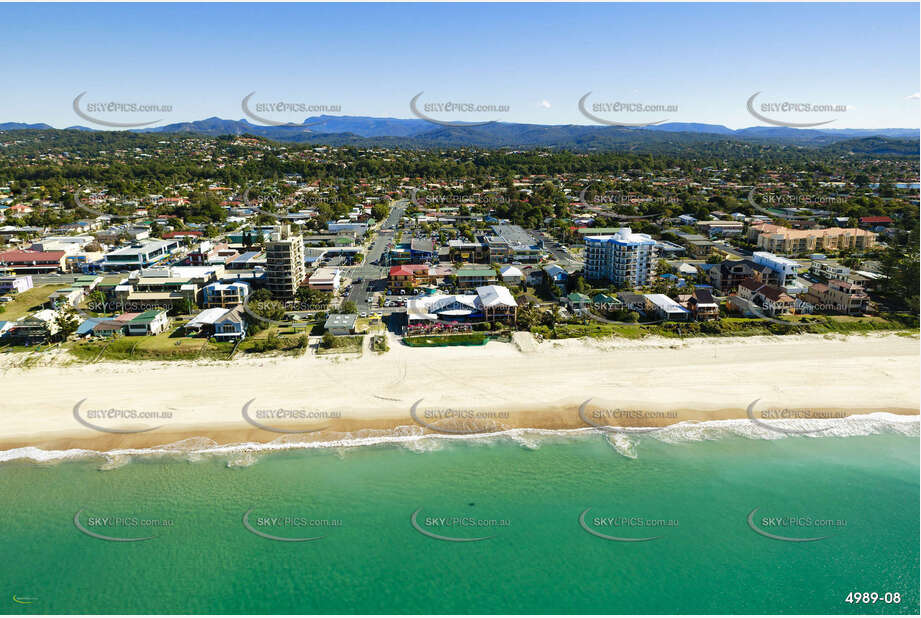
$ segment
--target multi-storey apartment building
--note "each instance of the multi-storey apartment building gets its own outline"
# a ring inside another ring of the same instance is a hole
[[[752,241],[756,241],[758,247],[770,252],[796,255],[819,251],[864,250],[873,248],[876,243],[877,233],[857,228],[828,228],[804,230],[798,230],[767,223],[755,223],[750,227],[748,237]]]
[[[205,308],[232,308],[243,303],[249,294],[249,284],[242,282],[236,282],[226,283],[214,282],[202,288],[202,306]]]
[[[832,313],[854,315],[860,315],[867,312],[869,308],[869,297],[861,286],[841,280],[831,279],[826,284],[820,283],[814,283],[802,297],[805,302],[810,304],[816,313]]]
[[[266,286],[276,299],[283,300],[289,300],[294,299],[298,288],[306,276],[303,242],[301,235],[292,235],[288,226],[283,226],[280,231],[272,235],[265,243],[266,265],[265,274]]]
[[[618,286],[635,287],[648,284],[655,271],[655,252],[656,242],[647,234],[633,233],[630,228],[620,228],[615,234],[611,235],[585,237],[585,274],[588,279],[609,281]]]

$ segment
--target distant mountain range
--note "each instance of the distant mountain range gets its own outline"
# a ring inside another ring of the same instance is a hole
[[[548,147],[584,151],[589,150],[676,149],[708,143],[733,141],[777,143],[810,147],[822,147],[854,142],[862,153],[861,141],[871,139],[877,154],[918,154],[919,130],[895,128],[879,129],[797,129],[782,127],[752,127],[736,130],[720,125],[696,123],[673,123],[637,128],[593,125],[542,125],[498,122],[480,126],[442,126],[420,119],[410,119],[323,115],[306,118],[303,126],[269,126],[254,124],[245,119],[231,120],[214,117],[192,122],[175,123],[159,127],[131,129],[139,133],[188,133],[212,136],[249,134],[280,141],[336,145],[393,146],[410,148],[471,147],[494,148],[527,148]],[[54,129],[48,124],[0,123],[0,131]],[[84,131],[106,130],[73,125],[65,130]]]

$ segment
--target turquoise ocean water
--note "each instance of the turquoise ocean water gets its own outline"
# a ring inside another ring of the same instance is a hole
[[[510,439],[432,440],[408,446],[385,444],[345,449],[292,450],[260,455],[247,466],[227,467],[227,456],[140,458],[103,472],[95,459],[42,464],[19,460],[0,464],[0,574],[4,613],[539,613],[917,613],[919,609],[919,438],[888,433],[851,437],[758,440],[730,436],[715,440],[668,443],[646,437],[636,439],[636,459],[621,455],[601,433],[543,438],[526,444]],[[863,606],[845,602],[849,592],[878,593],[879,602]],[[116,538],[154,538],[133,542],[100,540],[79,530],[73,518],[80,511],[77,523],[88,532]],[[827,537],[810,543],[781,540],[757,533],[747,521],[752,510],[754,528],[787,539]],[[286,542],[258,536],[258,532],[284,538],[323,537],[316,541]],[[477,542],[451,542],[424,533],[459,539],[489,537]],[[585,530],[622,539],[657,538],[638,542],[610,540]],[[885,593],[899,593],[900,603],[885,603]]]

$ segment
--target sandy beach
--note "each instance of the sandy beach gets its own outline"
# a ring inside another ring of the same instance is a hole
[[[298,439],[324,439],[327,435],[406,428],[457,434],[517,427],[559,429],[585,427],[589,424],[627,426],[661,426],[681,421],[744,418],[752,403],[761,415],[771,410],[830,417],[877,412],[919,415],[919,338],[871,333],[866,336],[798,336],[741,338],[568,340],[543,342],[491,343],[483,347],[409,348],[393,340],[389,352],[379,355],[366,350],[363,355],[242,358],[227,362],[108,362],[92,364],[67,363],[64,357],[22,370],[11,353],[0,358],[4,389],[0,413],[0,450],[29,446],[52,450],[80,448],[102,451],[163,445],[191,438],[205,438],[221,445],[271,441],[297,433]],[[137,418],[137,412],[152,413],[154,417]]]

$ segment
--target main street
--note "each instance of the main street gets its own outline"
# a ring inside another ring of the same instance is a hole
[[[399,200],[394,203],[387,217],[373,238],[367,253],[360,265],[353,267],[347,272],[352,281],[352,288],[347,300],[354,302],[359,312],[368,312],[373,308],[367,299],[374,292],[383,290],[381,280],[386,278],[387,269],[380,265],[381,258],[384,254],[389,244],[393,242],[395,234],[394,230],[399,223],[409,204],[408,200]]]

